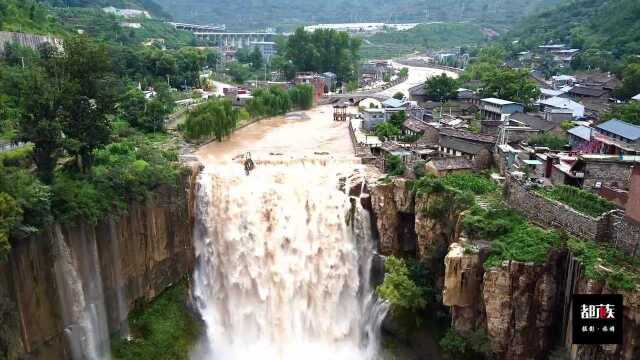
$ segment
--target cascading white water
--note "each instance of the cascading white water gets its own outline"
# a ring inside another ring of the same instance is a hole
[[[262,359],[271,360],[307,359],[366,360],[377,358],[379,326],[386,312],[386,305],[377,301],[368,281],[374,247],[371,239],[369,214],[355,201],[347,195],[349,184],[341,186],[339,181],[354,170],[353,162],[317,160],[270,161],[258,162],[256,170],[248,177],[238,164],[213,166],[205,169],[199,180],[195,237],[197,264],[194,280],[194,298],[207,327],[205,343],[193,357],[197,359],[234,360]]]
[[[65,329],[64,330],[69,346],[73,360],[110,360],[109,334],[104,300],[103,287],[99,263],[97,246],[95,237],[91,236],[82,239],[78,247],[79,253],[74,255],[65,241],[60,226],[56,225],[53,230],[52,238],[56,256],[54,266],[58,291]],[[81,235],[86,233],[82,230]]]

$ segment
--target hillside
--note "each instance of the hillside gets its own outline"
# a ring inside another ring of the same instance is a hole
[[[113,6],[117,8],[126,8],[146,10],[157,17],[169,18],[170,16],[164,9],[153,0],[41,0],[40,2],[49,4],[54,7],[100,7]]]
[[[0,30],[5,31],[27,32],[41,34],[54,33],[58,33],[62,32],[62,27],[50,13],[46,7],[41,5],[36,0],[0,0]]]
[[[257,29],[269,26],[282,30],[290,30],[294,27],[302,24],[336,22],[416,22],[439,21],[459,21],[470,20],[487,24],[508,24],[544,6],[558,4],[562,0],[396,0],[392,1],[380,0],[327,0],[323,1],[311,0],[247,0],[242,2],[233,0],[155,0],[180,21],[208,24],[225,24],[231,29]]]
[[[449,49],[457,47],[475,45],[481,43],[487,39],[482,27],[475,24],[467,23],[435,23],[431,24],[422,24],[412,29],[404,31],[389,31],[376,34],[365,39],[362,49],[361,54],[363,58],[391,58],[417,51],[423,51],[426,49]]]
[[[640,0],[577,0],[572,2],[527,18],[523,20],[522,24],[510,32],[507,36],[507,41],[518,40],[522,49],[529,48],[544,43],[565,43],[577,48],[610,51],[614,57],[618,58],[628,55],[640,54]]]

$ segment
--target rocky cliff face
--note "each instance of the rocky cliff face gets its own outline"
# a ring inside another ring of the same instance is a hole
[[[443,259],[439,252],[446,251],[441,269],[435,263],[432,269],[442,279],[435,279],[437,285],[442,284],[442,303],[450,307],[453,328],[463,336],[477,330],[485,330],[492,348],[499,360],[544,359],[554,347],[563,345],[571,351],[571,359],[588,360],[640,359],[640,292],[625,292],[625,337],[623,346],[570,346],[570,321],[564,315],[568,310],[568,299],[575,293],[619,293],[608,288],[605,283],[586,280],[566,250],[551,251],[545,263],[539,264],[511,261],[485,271],[483,264],[487,257],[490,244],[482,241],[468,242],[461,233],[459,221],[463,214],[451,214],[434,217],[424,210],[438,201],[443,201],[435,194],[414,196],[413,210],[409,207],[411,195],[407,194],[406,184],[396,180],[388,184],[372,186],[371,191],[374,212],[377,218],[376,224],[380,233],[381,251],[384,255],[394,254],[403,244],[401,217],[412,211],[415,218],[414,228],[416,243],[415,255],[429,266],[429,261],[438,261]]]
[[[96,244],[103,286],[104,301],[108,316],[109,331],[113,333],[121,330],[123,307],[125,312],[134,308],[135,303],[149,301],[166,288],[192,271],[194,260],[191,235],[193,222],[194,186],[199,169],[196,165],[189,174],[185,175],[177,189],[169,188],[158,189],[153,198],[143,204],[133,204],[125,215],[106,219],[95,226],[81,222],[77,225],[61,227],[64,241],[78,263],[85,260],[87,241]],[[41,235],[17,241],[12,250],[9,261],[0,268],[0,313],[2,317],[0,328],[0,353],[11,359],[26,357],[33,359],[68,359],[69,350],[63,335],[63,315],[60,307],[59,288],[54,271],[54,264],[57,256],[52,231],[44,231]],[[90,276],[79,271],[81,277]]]
[[[545,264],[524,263],[515,261],[504,262],[502,266],[491,269],[484,273],[482,294],[486,316],[486,328],[493,349],[501,359],[542,359],[549,353],[560,330],[558,319],[562,319],[561,302],[562,267],[565,253],[552,252]]]
[[[640,291],[631,292],[627,291],[622,292],[618,290],[611,289],[605,281],[600,281],[588,280],[582,276],[578,276],[575,286],[575,293],[588,294],[608,294],[612,293],[623,294],[624,302],[624,320],[623,345],[576,345],[570,346],[570,321],[568,324],[569,327],[565,341],[570,347],[572,360],[629,360],[640,359]]]

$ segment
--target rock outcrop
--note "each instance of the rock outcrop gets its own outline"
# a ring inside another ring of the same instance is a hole
[[[404,179],[396,179],[386,182],[378,182],[370,187],[371,205],[379,237],[379,252],[383,255],[398,255],[403,253],[415,251],[415,216],[414,195],[410,188],[409,183]]]
[[[450,245],[449,251],[444,260],[445,268],[443,295],[443,304],[451,307],[452,317],[452,326],[459,334],[469,334],[482,326],[484,319],[484,309],[482,302],[482,281],[484,273],[483,263],[488,253],[488,247],[486,243],[468,244],[464,242],[457,242]]]
[[[622,345],[570,345],[571,338],[571,330],[567,332],[566,344],[570,346],[572,360],[631,360],[640,359],[640,291],[623,291],[611,289],[606,281],[598,280],[589,280],[580,275],[575,286],[575,292],[583,294],[623,294],[624,317],[623,321],[624,327]]]
[[[545,354],[549,353],[560,330],[556,320],[561,318],[561,299],[559,287],[562,283],[562,276],[563,254],[558,252],[552,252],[545,264],[524,263],[515,261],[506,261],[499,267],[492,268],[485,272],[483,282],[483,298],[486,316],[486,326],[492,348],[498,355],[499,359],[543,359]]]
[[[118,314],[118,294],[126,294],[124,301],[128,310],[133,309],[136,303],[149,301],[165,289],[191,272],[195,261],[192,243],[194,188],[199,167],[195,166],[192,171],[184,176],[178,188],[165,187],[157,190],[153,197],[143,204],[132,204],[125,215],[105,219],[96,225],[81,223],[74,226],[63,226],[62,231],[65,242],[75,258],[82,257],[87,238],[96,242],[104,291],[104,302],[108,313],[109,331],[113,333],[120,331],[121,320]],[[63,333],[63,327],[59,296],[53,268],[56,256],[53,244],[52,231],[43,231],[40,235],[16,241],[12,249],[8,262],[0,267],[0,309],[2,328],[8,330],[0,332],[0,354],[9,359],[26,357],[30,359],[68,359],[68,349]],[[6,318],[4,314],[8,308],[13,316]]]

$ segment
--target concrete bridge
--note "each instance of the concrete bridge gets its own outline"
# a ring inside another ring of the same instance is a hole
[[[205,40],[213,40],[220,46],[230,46],[238,49],[241,48],[250,47],[252,43],[261,42],[272,42],[277,34],[273,33],[258,32],[250,33],[241,33],[219,32],[194,32],[194,34],[197,38]]]
[[[370,93],[362,92],[354,92],[356,93],[338,94],[334,94],[322,97],[319,101],[320,104],[334,104],[341,101],[347,101],[353,104],[359,103],[361,101],[368,98],[372,98],[381,101],[388,99],[389,98],[385,96],[374,92]]]
[[[193,32],[220,32],[226,30],[226,25],[222,24],[223,25],[203,25],[191,24],[183,23],[169,22],[175,28],[179,30],[183,30]]]

